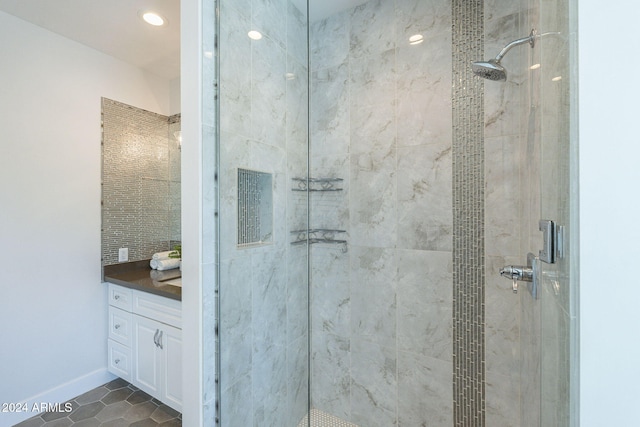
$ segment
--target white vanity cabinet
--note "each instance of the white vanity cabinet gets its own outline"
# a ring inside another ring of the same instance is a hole
[[[181,302],[175,300],[109,283],[109,322],[108,363],[110,372],[126,380],[174,409],[181,411],[182,403],[182,377],[181,373],[182,359],[181,315]]]

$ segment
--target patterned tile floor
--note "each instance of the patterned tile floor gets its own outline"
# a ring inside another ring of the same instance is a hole
[[[69,401],[72,409],[70,412],[49,412],[41,414],[18,424],[14,427],[126,427],[143,427],[152,426],[173,427],[182,425],[182,415],[176,411],[125,381],[121,379],[116,379]],[[66,408],[65,404],[61,404],[60,408]]]

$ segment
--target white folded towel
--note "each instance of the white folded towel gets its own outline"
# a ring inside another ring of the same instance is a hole
[[[154,260],[152,259],[150,263],[152,269],[156,269],[161,271],[166,270],[174,269],[180,267],[180,259],[174,259],[168,258],[170,259]]]
[[[169,258],[169,254],[170,254],[174,251],[163,251],[165,252],[154,253],[152,256],[152,260],[167,259]]]

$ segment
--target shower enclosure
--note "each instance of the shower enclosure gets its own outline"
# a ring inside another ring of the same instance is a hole
[[[575,203],[571,200],[573,147],[571,11],[569,1],[499,0],[365,0],[333,3],[319,0],[205,0],[204,76],[212,76],[205,83],[204,110],[211,112],[211,126],[202,139],[212,147],[206,157],[215,167],[215,195],[216,276],[204,309],[205,348],[216,357],[206,392],[215,402],[207,425],[236,426],[517,426],[578,425],[571,408],[576,401],[573,371],[576,367],[572,241],[575,235]],[[528,252],[537,256],[544,243],[539,220],[553,220],[553,264],[536,259],[537,294],[527,284],[500,277],[499,270],[508,265],[526,266]],[[483,80],[472,73],[471,63],[492,56],[510,42],[527,36],[533,30],[558,33],[511,51],[500,63],[510,71],[505,82]]]

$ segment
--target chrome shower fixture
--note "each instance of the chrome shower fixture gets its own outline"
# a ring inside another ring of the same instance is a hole
[[[507,77],[506,69],[500,63],[502,59],[511,48],[525,43],[529,43],[532,49],[534,47],[536,38],[539,37],[536,33],[535,29],[532,29],[529,36],[511,42],[505,46],[495,58],[488,61],[478,61],[472,63],[472,70],[475,75],[489,80],[498,81],[506,81]]]

